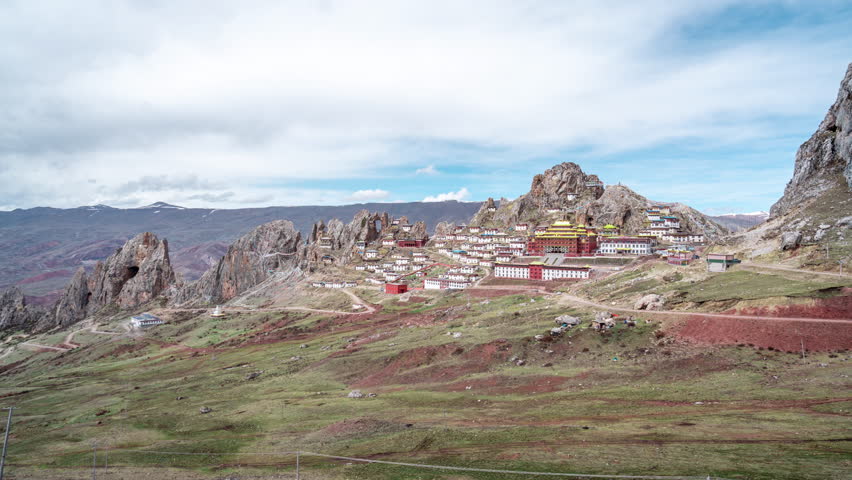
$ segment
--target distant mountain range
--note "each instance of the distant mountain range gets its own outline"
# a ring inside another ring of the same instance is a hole
[[[709,218],[726,227],[733,232],[735,232],[748,229],[767,220],[769,216],[769,212],[757,211],[759,212],[745,213],[733,213],[716,216],[709,216]]]
[[[314,222],[336,218],[348,222],[359,210],[386,211],[395,216],[407,216],[410,221],[423,220],[431,230],[440,222],[466,223],[479,209],[482,202],[440,202],[374,203],[333,206],[307,206],[231,209],[187,208],[160,202],[137,208],[121,209],[103,205],[84,206],[68,209],[41,207],[0,212],[0,289],[17,283],[28,296],[43,297],[44,302],[53,301],[55,292],[66,284],[80,265],[89,266],[107,257],[132,237],[141,232],[150,231],[169,241],[172,260],[176,270],[188,280],[195,279],[221,257],[234,240],[261,224],[280,219],[290,220],[307,237]]]

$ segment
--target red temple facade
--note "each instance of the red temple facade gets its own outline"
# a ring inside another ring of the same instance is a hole
[[[537,232],[529,238],[526,249],[526,254],[530,256],[538,256],[550,253],[562,253],[568,256],[590,256],[594,254],[598,247],[596,230],[581,225],[575,226],[566,221],[555,222],[543,232]]]

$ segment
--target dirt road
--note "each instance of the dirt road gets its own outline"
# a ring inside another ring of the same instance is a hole
[[[852,324],[852,319],[829,319],[805,317],[789,317],[755,316],[739,314],[731,314],[700,312],[691,311],[659,310],[650,311],[625,308],[596,302],[565,293],[561,293],[558,300],[559,304],[573,303],[609,311],[625,313],[640,314],[648,316],[653,316],[657,315],[690,317],[696,315],[713,318],[759,320],[781,322],[788,322],[792,321],[801,322],[824,323]],[[544,294],[548,293],[543,287],[524,285],[514,285],[512,286],[480,286],[475,289],[498,290],[525,290]]]
[[[62,347],[52,346],[37,344],[29,342],[25,342],[18,345],[22,346],[39,349],[45,349],[64,352],[68,351],[71,349]]]
[[[324,309],[319,309],[308,307],[295,306],[281,307],[270,307],[248,308],[244,307],[238,308],[223,308],[223,313],[247,313],[268,312],[299,311],[332,314],[337,315],[362,315],[374,313],[378,310],[369,303],[364,301],[354,293],[345,289],[341,289],[341,291],[351,297],[355,304],[362,305],[365,309],[362,311],[344,311]],[[206,308],[164,308],[156,311],[165,312],[205,311]]]
[[[583,298],[564,293],[560,295],[559,303],[572,303],[584,305],[604,310],[619,312],[632,313],[646,315],[682,316],[687,317],[697,315],[704,317],[732,319],[741,319],[786,322],[792,321],[801,322],[830,323],[852,324],[852,319],[831,319],[800,317],[783,317],[761,316],[754,316],[738,314],[732,314],[697,312],[665,310],[659,310],[649,311],[623,308],[594,302]]]

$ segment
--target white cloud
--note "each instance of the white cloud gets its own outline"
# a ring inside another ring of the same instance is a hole
[[[428,196],[422,200],[424,202],[439,202],[452,200],[463,201],[467,200],[470,196],[470,192],[466,187],[462,187],[461,189],[456,192],[443,193],[433,196]]]
[[[372,201],[385,199],[391,194],[388,191],[379,189],[367,189],[365,190],[359,190],[353,193],[349,198],[353,201],[357,201],[361,202],[366,201]]]
[[[434,165],[428,165],[428,166],[421,168],[417,169],[414,174],[421,175],[435,175],[439,173],[439,172],[435,167]]]
[[[242,199],[268,198],[265,183],[372,177],[438,161],[435,152],[447,144],[510,151],[512,155],[484,155],[468,160],[481,168],[517,164],[519,159],[577,148],[592,154],[656,146],[678,140],[721,144],[785,134],[766,120],[823,113],[833,99],[850,51],[849,22],[815,26],[803,21],[774,30],[762,24],[758,32],[720,35],[720,39],[696,45],[687,35],[714,30],[713,21],[727,15],[730,1],[686,2],[518,2],[507,0],[404,2],[393,0],[294,3],[260,0],[248,4],[211,0],[200,10],[194,2],[113,1],[56,3],[46,8],[38,2],[0,2],[0,44],[16,46],[0,50],[0,106],[0,206],[72,206],[95,203],[104,190],[125,186],[160,189],[137,193],[138,197],[180,201],[180,194],[213,199],[234,191],[220,206],[235,205]],[[272,202],[345,201],[352,185],[325,201],[324,192],[296,197],[276,191]],[[436,170],[432,165],[417,170],[424,175]]]

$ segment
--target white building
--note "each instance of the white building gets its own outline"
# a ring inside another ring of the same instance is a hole
[[[510,264],[496,263],[494,269],[495,278],[503,278],[541,280],[580,279],[588,279],[591,271],[590,267],[561,266],[545,265],[540,263],[528,264]]]
[[[646,237],[641,238],[627,237],[613,237],[603,239],[599,246],[599,253],[604,254],[619,254],[642,255],[648,255],[652,254],[655,243],[653,239]]]
[[[424,281],[424,289],[463,289],[467,288],[470,284],[465,281],[459,281],[442,278],[425,278]]]
[[[145,328],[160,325],[164,323],[163,320],[149,313],[144,313],[139,315],[131,317],[131,324],[133,328]]]

